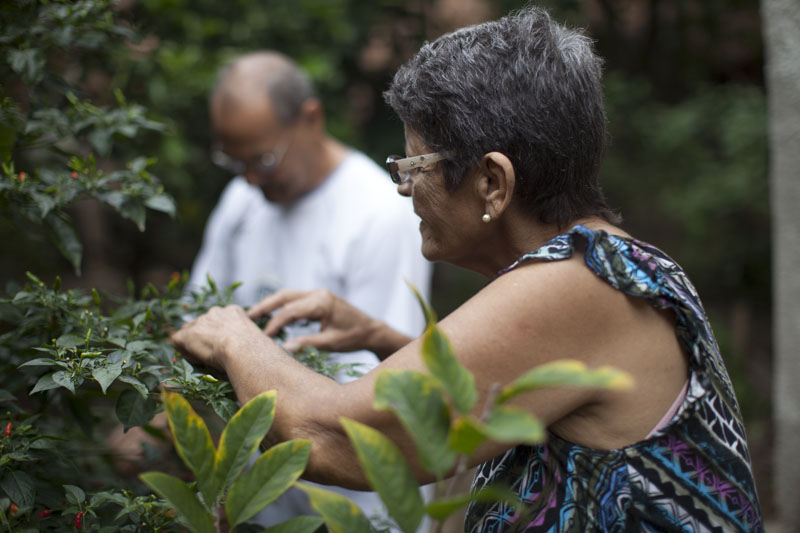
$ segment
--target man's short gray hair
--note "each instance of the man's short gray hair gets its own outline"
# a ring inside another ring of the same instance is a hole
[[[303,103],[309,99],[317,96],[309,75],[287,56],[273,51],[260,51],[251,53],[238,57],[223,67],[218,74],[212,98],[224,92],[234,93],[245,85],[248,89],[256,86],[270,101],[277,118],[285,124],[290,124],[299,118]]]

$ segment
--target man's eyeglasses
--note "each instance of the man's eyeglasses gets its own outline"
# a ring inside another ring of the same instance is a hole
[[[443,155],[439,153],[432,153],[406,158],[396,155],[391,155],[386,159],[386,164],[393,182],[397,184],[402,184],[408,181],[415,170],[421,169],[433,163],[444,159]]]
[[[289,136],[285,136],[276,149],[271,152],[266,152],[252,157],[247,160],[241,160],[230,157],[219,145],[215,146],[211,154],[212,163],[226,170],[238,175],[244,174],[248,167],[258,174],[264,176],[274,173],[282,161],[288,149],[289,143]]]

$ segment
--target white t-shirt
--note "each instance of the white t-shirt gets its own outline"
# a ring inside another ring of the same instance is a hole
[[[207,224],[201,249],[191,270],[190,285],[204,285],[207,273],[222,288],[237,282],[243,283],[234,293],[236,303],[249,307],[279,288],[304,289],[326,288],[373,317],[380,319],[407,335],[419,336],[424,328],[424,316],[406,280],[411,281],[427,298],[430,288],[431,264],[421,256],[418,222],[409,199],[400,196],[385,171],[363,154],[352,150],[322,184],[288,207],[269,203],[258,188],[249,185],[243,177],[235,177],[225,189]],[[260,513],[258,521],[266,525],[274,525],[299,514],[313,514],[303,495],[290,492]],[[345,495],[359,505],[368,517],[387,514],[376,494],[325,486]],[[364,351],[331,355],[339,363],[359,363],[358,371],[365,372],[379,363],[374,353]],[[335,378],[342,383],[354,379],[342,372]],[[299,334],[302,328],[286,328],[289,334]]]

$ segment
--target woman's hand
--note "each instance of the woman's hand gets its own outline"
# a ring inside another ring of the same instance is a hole
[[[311,291],[281,290],[269,296],[248,310],[247,315],[254,320],[279,308],[266,325],[263,331],[270,336],[274,336],[285,326],[297,320],[310,319],[319,321],[321,325],[321,332],[292,338],[284,342],[284,348],[291,351],[307,346],[327,351],[346,352],[364,349],[373,351],[382,359],[406,344],[410,339],[390,328],[384,323],[374,319],[325,288]]]
[[[186,324],[171,336],[171,342],[178,350],[192,362],[219,369],[224,370],[229,346],[232,340],[241,341],[252,335],[264,337],[258,327],[250,320],[241,307],[232,305],[225,307],[213,307],[207,312],[191,322]]]

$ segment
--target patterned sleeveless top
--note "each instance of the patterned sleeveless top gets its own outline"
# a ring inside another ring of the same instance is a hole
[[[742,419],[734,392],[714,337],[696,291],[681,268],[661,251],[641,242],[577,226],[503,270],[500,275],[528,261],[555,261],[569,258],[574,250],[584,251],[586,265],[607,283],[631,296],[642,297],[658,308],[673,310],[677,317],[676,335],[689,358],[689,381],[686,396],[672,419],[646,439],[616,450],[592,450],[549,435],[546,443],[535,446],[520,445],[479,466],[472,485],[472,492],[496,483],[511,488],[523,502],[519,508],[502,502],[472,502],[467,511],[464,530],[471,533],[506,532],[582,532],[595,531],[624,532],[737,532],[764,531]]]

